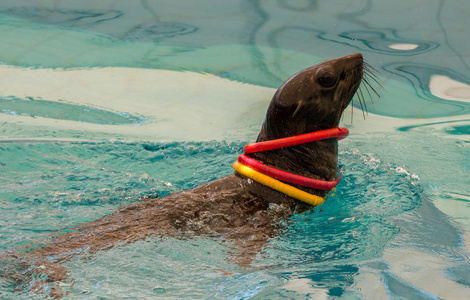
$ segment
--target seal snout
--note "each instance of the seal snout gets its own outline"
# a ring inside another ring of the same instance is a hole
[[[350,62],[351,66],[362,66],[363,62],[363,57],[361,53],[353,53],[355,54],[348,55],[338,59],[339,60],[343,60],[346,62],[344,63]]]
[[[363,57],[361,53],[356,53],[350,55],[339,58],[338,58],[336,62],[335,62],[337,66],[343,70],[343,72],[350,73],[351,73],[355,76],[357,76],[359,81],[362,79],[363,71],[363,63],[364,65]]]

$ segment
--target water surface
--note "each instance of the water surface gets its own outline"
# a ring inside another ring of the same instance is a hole
[[[344,175],[338,190],[321,208],[293,217],[287,232],[270,242],[249,270],[230,263],[231,245],[205,237],[152,239],[104,252],[85,260],[78,258],[66,264],[76,284],[62,287],[75,299],[153,298],[266,299],[363,299],[463,299],[470,294],[469,243],[470,217],[468,179],[469,169],[470,95],[468,25],[469,5],[456,0],[370,1],[231,1],[214,5],[213,1],[45,1],[37,2],[5,0],[0,3],[0,125],[0,248],[7,249],[40,243],[52,233],[97,218],[152,192],[163,196],[232,173],[231,165],[245,143],[254,141],[274,90],[290,75],[322,60],[358,52],[376,69],[384,87],[379,98],[368,99],[365,121],[358,105],[345,113],[342,123],[352,134],[340,143],[340,162]],[[1,298],[35,297],[1,279],[0,292]]]

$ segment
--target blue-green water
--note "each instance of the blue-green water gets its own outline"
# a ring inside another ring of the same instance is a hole
[[[150,193],[166,194],[189,188],[232,172],[231,166],[244,144],[255,139],[274,89],[297,70],[326,59],[361,51],[368,63],[377,68],[384,87],[380,99],[369,100],[366,120],[358,108],[346,113],[343,121],[352,134],[340,143],[340,161],[344,176],[336,194],[314,211],[294,216],[287,232],[270,242],[249,270],[230,263],[231,246],[209,238],[148,240],[66,263],[75,285],[62,287],[75,299],[157,298],[228,299],[363,299],[464,299],[470,295],[470,200],[468,176],[470,168],[469,144],[470,96],[468,22],[469,5],[460,1],[324,1],[100,1],[4,1],[0,2],[0,145],[0,250],[38,243],[56,231],[97,218]],[[18,290],[4,279],[0,279],[0,298],[36,298],[35,294]]]

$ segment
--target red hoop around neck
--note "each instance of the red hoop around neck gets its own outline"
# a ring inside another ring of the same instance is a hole
[[[330,129],[322,130],[295,136],[289,137],[273,140],[254,143],[249,144],[244,146],[243,150],[245,154],[260,152],[293,146],[310,142],[332,138],[338,138],[339,140],[343,139],[349,135],[348,128],[336,127]]]
[[[340,182],[341,176],[339,176],[333,181],[320,180],[306,177],[277,169],[266,165],[247,156],[245,154],[261,152],[303,144],[315,141],[333,138],[343,139],[349,135],[348,129],[340,127],[328,129],[290,137],[267,141],[249,144],[244,147],[244,153],[239,156],[238,161],[242,164],[250,167],[258,172],[285,182],[311,188],[328,191],[332,189]]]

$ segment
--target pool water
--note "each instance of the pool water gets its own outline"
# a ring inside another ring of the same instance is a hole
[[[51,234],[105,215],[150,193],[163,195],[190,188],[233,172],[231,165],[245,144],[255,139],[275,89],[294,72],[325,59],[360,52],[377,71],[383,86],[380,99],[368,99],[365,119],[359,106],[346,111],[341,124],[350,130],[350,136],[340,142],[340,165],[344,174],[336,193],[317,209],[294,216],[285,233],[270,242],[247,270],[230,261],[232,246],[213,237],[155,238],[112,249],[87,258],[78,257],[66,263],[74,283],[66,282],[61,286],[74,299],[181,299],[464,299],[470,297],[470,237],[469,148],[470,132],[469,21],[470,5],[457,0],[415,1],[327,1],[196,1],[39,1],[5,0],[0,3],[0,219],[0,251],[31,244],[38,245]],[[40,297],[0,277],[0,299]]]

